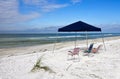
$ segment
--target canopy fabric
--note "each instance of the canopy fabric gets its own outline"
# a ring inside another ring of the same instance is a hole
[[[82,31],[80,32],[89,31],[101,31],[101,28],[100,28],[93,26],[81,21],[80,21],[73,23],[64,27],[58,29],[58,32],[79,32]]]

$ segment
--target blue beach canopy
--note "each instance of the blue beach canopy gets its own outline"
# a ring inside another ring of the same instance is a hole
[[[88,39],[87,36],[87,32],[101,32],[101,35],[102,33],[102,32],[101,28],[96,27],[81,21],[76,22],[71,24],[58,29],[58,32],[86,32],[86,41]],[[102,39],[104,45],[105,51],[106,49],[104,41],[104,37],[102,34]],[[87,42],[87,47],[88,45],[88,40]],[[75,48],[76,46],[76,41],[75,43]]]
[[[101,28],[96,27],[81,21],[76,22],[71,24],[58,29],[58,32],[79,32],[82,31],[80,32],[89,31],[101,31]]]

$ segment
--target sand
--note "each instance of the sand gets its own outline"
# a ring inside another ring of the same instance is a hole
[[[40,45],[36,46],[21,47],[4,49],[0,49],[0,79],[120,79],[120,37],[108,37],[110,38],[105,38],[105,42],[107,50],[105,52],[104,47],[101,48],[98,53],[94,54],[92,53],[88,56],[84,56],[84,52],[83,54],[84,49],[86,46],[86,41],[77,41],[77,48],[78,46],[81,50],[80,51],[80,55],[75,57],[76,58],[68,56],[68,51],[73,49],[74,47],[74,42],[58,43],[55,44],[55,49],[54,53],[52,52],[54,44],[51,44],[39,46]],[[35,66],[36,62],[41,58],[41,62],[38,64],[42,67],[46,67],[48,68],[47,70],[38,68],[33,71],[31,71]],[[102,40],[100,39],[95,39],[93,40],[89,40],[89,44],[93,42],[95,43],[94,47],[96,47],[101,44],[102,44]]]

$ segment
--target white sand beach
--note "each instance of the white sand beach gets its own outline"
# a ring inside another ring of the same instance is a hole
[[[34,46],[22,47],[10,48],[0,49],[0,79],[120,79],[120,37],[107,37],[109,38],[105,38],[106,51],[104,50],[104,46],[95,54],[92,53],[88,56],[84,56],[83,53],[84,50],[83,50],[86,46],[86,41],[77,41],[77,47],[79,47],[80,48],[79,57],[77,55],[74,59],[69,56],[69,59],[68,56],[68,51],[73,49],[74,47],[74,42],[58,43],[56,45],[54,53],[52,52],[54,44],[51,44],[39,46]],[[101,39],[91,39],[90,41],[89,39],[89,44],[93,42],[95,43],[94,47],[96,47],[101,44],[103,44]],[[37,64],[35,63],[38,62]]]

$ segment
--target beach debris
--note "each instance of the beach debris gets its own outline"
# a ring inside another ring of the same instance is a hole
[[[31,70],[31,72],[35,72],[41,70],[49,71],[51,73],[55,73],[50,67],[46,66],[41,66],[44,64],[41,62],[44,55],[42,55],[37,61],[34,66]]]
[[[33,51],[33,53],[36,53],[36,51]]]

